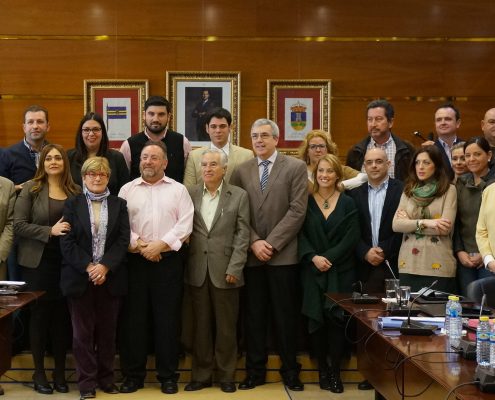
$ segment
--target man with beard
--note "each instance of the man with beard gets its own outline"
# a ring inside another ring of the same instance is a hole
[[[167,166],[167,149],[162,142],[147,141],[139,157],[141,176],[128,183],[121,188],[119,196],[127,201],[130,221],[131,235],[128,253],[128,265],[129,283],[128,294],[124,304],[121,325],[121,347],[120,356],[125,379],[120,388],[121,393],[132,393],[143,387],[146,371],[149,330],[154,341],[157,375],[163,393],[172,394],[177,392],[180,314],[183,289],[184,251],[183,243],[192,231],[194,207],[186,188],[163,174]]]
[[[143,117],[145,123],[145,127],[144,131],[133,135],[122,143],[120,150],[123,155],[130,170],[130,180],[134,179],[140,176],[140,172],[139,168],[141,151],[148,140],[156,142],[160,141],[164,143],[167,149],[167,156],[168,162],[165,173],[167,177],[171,178],[178,182],[182,183],[183,181],[186,159],[192,148],[191,144],[185,136],[168,128],[171,115],[171,105],[169,101],[161,96],[151,96],[146,100],[144,108]]]

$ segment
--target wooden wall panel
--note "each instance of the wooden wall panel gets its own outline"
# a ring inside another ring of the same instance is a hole
[[[51,114],[50,140],[72,147],[74,130],[83,112],[83,80],[100,78],[131,79],[149,79],[151,94],[165,94],[165,71],[170,70],[199,71],[226,70],[241,71],[241,144],[250,148],[249,129],[254,119],[266,116],[266,79],[332,79],[331,132],[343,153],[366,134],[364,112],[367,102],[378,97],[386,97],[394,104],[397,114],[394,131],[404,138],[414,140],[410,134],[414,129],[426,133],[433,129],[433,110],[448,97],[456,99],[463,115],[461,135],[467,137],[479,133],[479,122],[485,110],[495,105],[495,86],[491,67],[495,62],[495,28],[488,12],[493,3],[488,0],[469,2],[458,0],[384,0],[377,6],[366,6],[359,0],[332,2],[321,0],[294,2],[290,0],[259,0],[252,2],[225,0],[170,0],[165,3],[148,0],[40,1],[35,4],[26,0],[3,0],[0,16],[0,147],[19,141],[23,110],[28,104],[39,103],[48,107]]]

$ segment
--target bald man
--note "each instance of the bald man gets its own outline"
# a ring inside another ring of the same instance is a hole
[[[368,176],[368,185],[363,185],[350,191],[350,195],[353,197],[358,208],[361,225],[361,239],[356,249],[356,253],[359,261],[358,270],[359,279],[363,282],[365,291],[375,293],[384,293],[384,279],[393,277],[385,263],[388,260],[396,276],[398,276],[397,260],[403,234],[394,233],[392,229],[392,220],[399,203],[403,188],[401,181],[389,177],[388,173],[390,162],[384,150],[377,148],[367,150],[364,159],[364,168]]]
[[[490,108],[485,114],[484,118],[481,122],[481,128],[483,132],[484,136],[489,143],[492,150],[492,157],[491,161],[493,162],[495,158],[495,108]]]

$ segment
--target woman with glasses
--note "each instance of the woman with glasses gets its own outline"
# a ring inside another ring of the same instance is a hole
[[[313,173],[315,166],[320,159],[327,154],[338,155],[338,150],[336,145],[331,139],[329,133],[319,130],[313,130],[308,132],[299,148],[298,153],[300,159],[306,162],[308,173],[308,189],[311,194],[313,187]],[[343,170],[343,179],[342,184],[345,189],[351,189],[359,186],[367,181],[367,175],[347,166],[342,166]]]
[[[109,148],[109,140],[105,124],[101,116],[93,111],[85,115],[80,122],[76,135],[75,148],[68,151],[71,173],[74,180],[77,184],[82,185],[81,167],[86,160],[91,157],[96,156],[104,157],[108,160],[112,173],[108,186],[111,194],[117,195],[121,187],[129,181],[129,172],[123,156],[119,151]]]
[[[14,206],[14,230],[18,243],[18,263],[21,269],[21,276],[26,282],[29,291],[45,291],[44,295],[30,305],[30,327],[29,332],[31,349],[34,365],[34,389],[40,394],[53,394],[53,389],[47,379],[44,363],[44,358],[48,340],[50,339],[55,368],[53,373],[54,387],[56,391],[65,393],[69,391],[65,377],[65,367],[66,353],[69,343],[70,320],[66,301],[60,290],[61,253],[59,239],[71,231],[72,225],[63,218],[62,214],[65,201],[80,192],[80,187],[74,184],[69,169],[68,159],[65,151],[60,145],[46,144],[40,155],[39,165],[33,179],[24,184]]]
[[[114,380],[114,363],[117,319],[122,296],[127,292],[126,254],[130,238],[129,219],[125,200],[111,194],[107,186],[111,176],[111,170],[107,159],[103,157],[90,157],[84,163],[81,170],[84,185],[83,193],[67,201],[64,211],[64,218],[73,228],[61,241],[61,249],[63,258],[61,282],[62,291],[67,297],[72,320],[73,334],[73,352],[76,363],[78,384],[82,400],[95,397],[97,385],[104,393],[119,393]]]
[[[398,208],[395,214],[392,227],[394,231],[404,233],[399,253],[398,264],[401,285],[411,286],[411,291],[416,292],[438,280],[435,289],[449,293],[456,293],[456,262],[453,254],[452,239],[457,207],[457,201],[456,188],[451,184],[445,168],[441,150],[433,145],[423,147],[416,151],[409,168],[408,175]]]

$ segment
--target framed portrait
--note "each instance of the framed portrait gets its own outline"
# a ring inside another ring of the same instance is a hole
[[[105,122],[110,143],[110,147],[117,148],[130,136],[143,130],[143,116],[144,104],[148,96],[149,87],[148,80],[130,80],[96,79],[94,80],[84,80],[84,114],[91,111],[100,114]]]
[[[205,115],[213,108],[220,107],[227,109],[232,115],[231,135],[230,140],[232,144],[239,144],[240,112],[239,108],[240,94],[240,72],[200,72],[166,71],[166,88],[167,98],[172,104],[173,109],[172,122],[172,129],[185,135],[194,147],[209,145],[210,139],[206,131]]]
[[[277,146],[282,152],[295,155],[299,146],[307,133],[312,130],[318,129],[329,132],[330,126],[330,114],[331,80],[321,80],[312,79],[308,80],[267,80],[267,110],[268,118],[274,121],[278,124],[280,131],[279,141]]]

